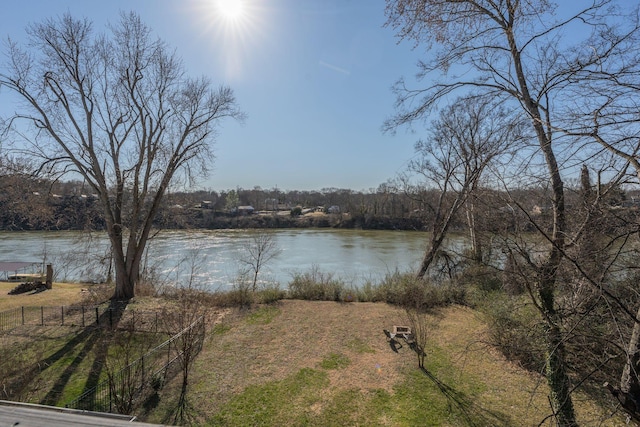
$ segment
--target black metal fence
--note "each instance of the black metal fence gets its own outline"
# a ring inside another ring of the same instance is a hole
[[[24,326],[75,326],[84,327],[92,325],[103,326],[111,328],[128,329],[136,331],[158,332],[159,324],[159,315],[157,311],[124,310],[107,303],[98,305],[86,306],[24,306],[0,312],[0,333]]]
[[[182,368],[182,362],[185,356],[194,357],[199,353],[202,348],[205,335],[205,319],[204,315],[180,332],[150,351],[118,372],[108,374],[108,378],[93,388],[86,391],[79,397],[64,406],[71,408],[84,410],[125,414],[129,413],[162,387],[166,381],[174,377]]]

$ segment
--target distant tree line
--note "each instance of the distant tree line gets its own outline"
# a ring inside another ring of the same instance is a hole
[[[251,189],[238,188],[224,191],[205,190],[168,192],[154,223],[157,228],[170,229],[205,228],[214,229],[237,228],[273,228],[330,227],[341,228],[417,230],[432,231],[436,215],[435,208],[442,193],[437,188],[414,187],[389,182],[365,191],[336,188],[326,188],[316,191],[265,189],[257,186]],[[60,181],[32,174],[27,164],[3,159],[0,163],[0,230],[9,231],[44,230],[104,230],[105,222],[95,196],[82,181]],[[496,189],[480,188],[475,191],[477,229],[484,232],[496,232],[516,226],[518,216],[523,216],[505,202],[504,194]],[[540,188],[521,188],[513,192],[531,214],[541,219],[549,215],[548,227],[551,227],[548,189]],[[639,204],[636,190],[628,192],[619,187],[608,193],[607,206],[625,211],[629,215],[634,215]],[[467,227],[465,213],[458,213],[451,220],[451,231],[464,231]],[[576,188],[567,194],[569,206],[580,206],[580,189],[576,181]],[[252,214],[243,214],[235,210],[239,206],[251,206],[254,210]],[[456,195],[449,195],[452,201]]]

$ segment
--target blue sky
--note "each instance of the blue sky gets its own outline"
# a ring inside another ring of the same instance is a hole
[[[315,190],[331,187],[365,190],[376,187],[401,171],[413,153],[413,144],[421,136],[400,130],[396,135],[382,134],[382,122],[394,112],[394,97],[390,87],[401,76],[412,77],[419,54],[407,41],[398,45],[392,29],[384,28],[384,0],[244,0],[244,12],[236,18],[223,18],[214,0],[113,0],[107,1],[79,0],[24,0],[6,2],[0,15],[0,35],[20,39],[29,23],[71,12],[74,16],[89,18],[101,32],[107,22],[116,22],[120,11],[136,11],[157,35],[176,49],[190,76],[208,75],[215,83],[225,83],[234,90],[239,104],[248,117],[245,123],[225,122],[215,145],[216,161],[211,176],[200,183],[198,187],[217,190],[259,186],[265,189],[276,187],[283,190]],[[11,99],[0,91],[0,111],[12,110]]]

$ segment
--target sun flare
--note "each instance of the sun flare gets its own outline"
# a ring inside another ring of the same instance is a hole
[[[207,38],[217,59],[227,79],[240,78],[247,69],[246,65],[255,55],[257,49],[265,50],[266,43],[270,38],[270,30],[272,26],[269,19],[270,13],[263,0],[189,0],[193,6],[192,11],[197,26],[201,31],[201,36]]]
[[[245,17],[246,13],[246,8],[243,0],[216,0],[216,7],[217,11],[222,19],[226,21],[237,21],[241,20]]]

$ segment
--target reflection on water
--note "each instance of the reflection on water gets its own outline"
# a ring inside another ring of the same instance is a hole
[[[420,232],[317,229],[287,230],[269,230],[281,252],[260,271],[261,280],[286,285],[296,273],[310,272],[316,266],[322,273],[330,273],[346,282],[358,285],[368,280],[377,281],[387,273],[395,271],[414,271],[422,255],[428,235]],[[190,277],[195,277],[199,284],[214,289],[229,286],[233,283],[241,267],[239,261],[255,233],[265,231],[247,230],[193,230],[189,231],[163,231],[149,243],[148,252],[143,260],[144,267],[153,272],[159,280],[182,283]],[[89,281],[105,280],[108,263],[109,244],[105,234],[101,233],[66,232],[0,232],[0,261],[31,261],[37,263],[52,263],[56,272],[56,280]]]

